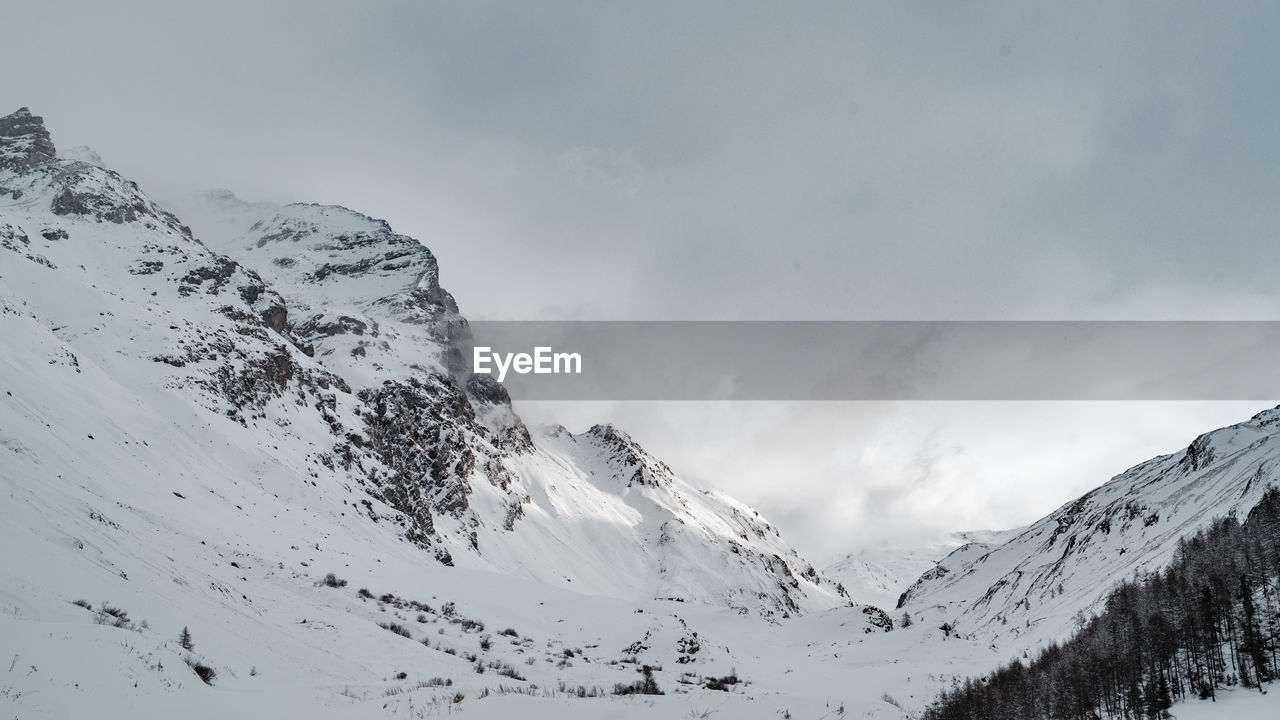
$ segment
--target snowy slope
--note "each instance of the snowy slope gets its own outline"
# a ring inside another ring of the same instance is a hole
[[[1202,528],[1215,517],[1246,513],[1280,474],[1280,408],[1264,411],[1245,422],[1201,435],[1181,451],[1158,457],[1129,469],[1092,492],[1068,504],[994,548],[961,547],[916,581],[903,597],[902,608],[933,625],[949,621],[959,632],[1012,648],[1030,647],[1067,636],[1074,627],[1077,613],[1091,614],[1118,579],[1163,567],[1171,561],[1179,540]]]
[[[1191,700],[1174,705],[1171,711],[1175,720],[1217,720],[1224,717],[1237,718],[1272,718],[1280,715],[1280,693],[1273,692],[1261,693],[1253,689],[1231,689],[1219,693],[1216,700]]]
[[[923,574],[956,549],[971,544],[984,552],[1017,534],[1021,529],[1001,531],[973,531],[948,533],[933,541],[910,546],[898,545],[880,545],[861,549],[847,555],[823,569],[823,574],[841,583],[852,598],[859,602],[887,609],[896,607],[901,594]]]

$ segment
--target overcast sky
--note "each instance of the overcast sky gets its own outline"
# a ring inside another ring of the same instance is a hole
[[[59,148],[85,144],[162,201],[221,186],[249,200],[333,202],[382,218],[428,245],[442,261],[442,280],[471,318],[714,319],[1033,319],[1280,318],[1277,270],[1280,169],[1280,3],[805,3],[495,3],[479,2],[65,3],[8,3],[0,16],[0,100],[44,116]],[[1140,459],[1179,448],[1201,431],[1251,415],[1262,404],[1078,404],[758,405],[529,407],[530,417],[582,423],[613,417],[685,474],[761,506],[801,548],[819,556],[876,538],[1030,521]]]

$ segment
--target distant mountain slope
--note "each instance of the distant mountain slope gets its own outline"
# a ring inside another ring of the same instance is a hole
[[[1025,662],[1020,658],[979,680],[972,680],[947,692],[925,715],[925,720],[1001,717],[1047,720],[1066,717],[1167,718],[1173,705],[1194,699],[1215,700],[1219,693],[1236,686],[1251,687],[1265,694],[1280,668],[1274,651],[1280,643],[1280,601],[1274,589],[1280,585],[1280,487],[1270,485],[1244,519],[1231,515],[1215,519],[1209,527],[1179,542],[1173,563],[1142,577],[1124,581],[1107,595],[1102,611],[1081,622],[1069,640],[1048,646]]]
[[[1020,530],[980,531],[948,533],[935,541],[913,546],[888,545],[866,548],[850,554],[823,569],[825,575],[841,583],[852,598],[860,602],[887,609],[895,608],[902,593],[922,575],[950,553],[963,546],[974,545],[970,550],[986,550],[1017,534]]]
[[[1280,479],[1280,412],[1280,408],[1259,412],[1251,420],[1201,435],[1183,450],[1138,464],[1085,496],[1065,505],[997,547],[977,553],[962,547],[923,575],[904,595],[900,607],[931,624],[951,623],[958,632],[1007,647],[1029,647],[1065,637],[1074,627],[1077,614],[1097,611],[1099,602],[1120,579],[1164,566],[1172,559],[1179,540],[1203,529],[1214,517],[1246,512],[1257,503],[1268,484]]]

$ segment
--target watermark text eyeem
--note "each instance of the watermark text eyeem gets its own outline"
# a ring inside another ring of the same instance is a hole
[[[503,383],[509,370],[521,374],[582,374],[582,359],[579,353],[554,352],[553,348],[545,346],[534,347],[533,353],[510,353],[494,352],[492,348],[487,346],[476,346],[473,351],[473,372],[479,374],[496,374],[498,383]]]

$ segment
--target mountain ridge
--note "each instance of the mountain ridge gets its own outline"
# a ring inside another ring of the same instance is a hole
[[[430,250],[381,221],[335,205],[251,205],[220,197],[238,213],[228,224],[241,226],[221,243],[233,258],[209,249],[180,220],[115,172],[86,163],[58,159],[40,119],[26,111],[5,118],[7,171],[1,182],[22,192],[5,210],[7,247],[47,260],[42,285],[17,292],[35,316],[82,313],[102,300],[74,302],[80,294],[114,297],[127,309],[101,317],[102,330],[114,338],[148,328],[148,342],[132,340],[125,353],[139,352],[158,374],[129,376],[142,389],[175,393],[226,418],[276,449],[288,442],[300,455],[312,482],[321,471],[340,486],[361,489],[363,513],[372,522],[387,521],[445,565],[491,566],[550,582],[585,582],[585,591],[629,597],[639,594],[724,604],[744,612],[787,615],[849,603],[842,590],[780,540],[775,528],[723,496],[694,491],[622,432],[601,425],[575,437],[573,447],[548,437],[555,451],[543,451],[514,411],[504,390],[487,378],[459,374],[457,359],[450,357],[451,340],[468,329],[453,297],[439,285],[439,268]],[[617,486],[595,478],[625,470],[641,482]],[[88,288],[66,267],[97,263]],[[72,352],[92,357],[119,352],[103,343]],[[591,519],[597,511],[619,520],[602,526]],[[631,566],[627,576],[599,562]],[[565,500],[566,487],[583,498]],[[600,543],[615,545],[602,555]]]
[[[1261,411],[1246,421],[1201,434],[1181,450],[1156,457],[1128,469],[1097,488],[1064,505],[1000,545],[975,552],[959,548],[927,572],[904,593],[897,607],[932,622],[945,622],[960,631],[995,642],[1035,648],[1064,638],[1083,616],[1093,613],[1115,580],[1161,568],[1172,559],[1180,539],[1192,535],[1220,516],[1247,512],[1261,497],[1267,485],[1280,477],[1280,411],[1279,407]]]

